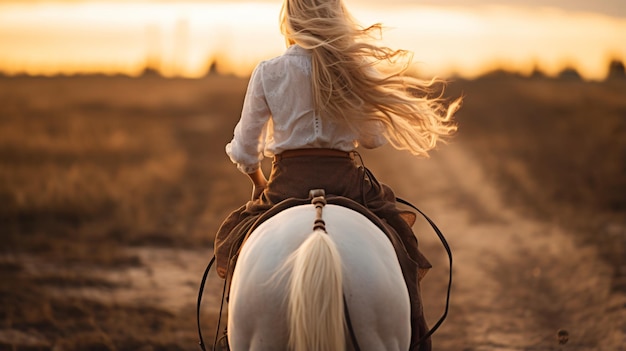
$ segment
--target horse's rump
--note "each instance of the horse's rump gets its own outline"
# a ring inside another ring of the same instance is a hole
[[[294,262],[302,245],[311,237],[315,211],[312,205],[288,208],[258,226],[242,248],[233,276],[229,307],[229,336],[232,350],[264,350],[285,349],[289,339],[288,304],[296,294],[288,289]],[[392,245],[383,232],[366,217],[348,208],[330,204],[323,209],[329,238],[341,258],[343,281],[342,287],[350,312],[354,331],[362,350],[407,350],[411,334],[409,297],[400,266]],[[316,263],[305,259],[303,265],[309,267]],[[317,302],[309,302],[312,306]]]

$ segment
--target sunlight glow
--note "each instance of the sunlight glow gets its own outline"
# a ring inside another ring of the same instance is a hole
[[[549,75],[556,75],[564,68],[570,66],[577,69],[582,76],[591,79],[601,79],[606,76],[609,59],[626,59],[626,20],[591,14],[578,13],[574,14],[548,8],[535,11],[492,6],[474,9],[422,7],[405,8],[401,13],[382,11],[372,8],[359,11],[356,15],[369,23],[375,21],[392,24],[384,38],[391,47],[401,47],[415,51],[416,71],[423,71],[429,74],[449,74],[456,73],[466,77],[473,77],[498,68],[529,74],[536,68]]]
[[[116,4],[94,3],[68,4],[36,4],[0,5],[0,69],[10,74],[23,72],[48,75],[59,73],[118,73],[138,75],[148,66],[159,71],[166,76],[200,77],[206,73],[213,60],[219,59],[220,69],[223,73],[247,74],[260,58],[281,51],[284,45],[277,26],[279,6],[266,4],[215,4],[181,3],[146,4],[130,3]]]
[[[184,2],[152,3],[130,2],[103,3],[99,2],[73,3],[20,3],[0,4],[0,71],[10,74],[24,73],[50,75],[59,74],[94,73],[140,75],[147,66],[166,76],[200,77],[206,74],[213,61],[220,73],[247,75],[258,61],[280,54],[285,48],[278,27],[279,0],[271,3],[260,2],[212,3]],[[595,14],[566,12],[547,8],[536,10],[502,7],[483,7],[477,8],[408,6],[400,7],[385,7],[359,6],[353,1],[349,4],[355,17],[365,25],[381,21],[387,28],[383,41],[393,48],[404,48],[414,52],[415,70],[420,73],[443,76],[457,74],[471,78],[497,68],[501,68],[528,74],[536,68],[552,76],[567,66],[575,67],[583,77],[590,79],[605,78],[609,59],[626,60],[626,20]]]

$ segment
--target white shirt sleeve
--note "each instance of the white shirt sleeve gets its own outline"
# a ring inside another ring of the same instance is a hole
[[[225,148],[227,154],[240,171],[244,173],[251,173],[257,170],[260,166],[260,162],[263,158],[264,143],[267,124],[270,118],[271,114],[266,98],[263,83],[263,61],[254,70],[250,79],[244,101],[241,117],[234,131],[234,136],[232,140]]]

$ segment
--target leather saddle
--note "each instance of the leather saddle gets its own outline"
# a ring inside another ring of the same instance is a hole
[[[292,207],[303,205],[310,204],[312,197],[307,198],[288,198],[275,205],[265,212],[257,217],[253,222],[246,226],[239,228],[240,233],[231,233],[231,235],[237,238],[232,247],[227,267],[222,267],[218,264],[217,269],[220,276],[230,278],[233,271],[242,246],[248,238],[258,226],[280,212]],[[359,213],[367,218],[380,229],[385,234],[392,244],[401,265],[418,265],[409,256],[400,238],[394,229],[385,221],[377,216],[364,206],[355,201],[345,197],[334,195],[325,195],[326,203],[341,206],[350,209]],[[417,217],[415,213],[408,211],[401,211],[400,216],[410,227],[414,224]],[[420,281],[431,267],[418,267],[418,277]],[[220,262],[219,256],[217,262]]]

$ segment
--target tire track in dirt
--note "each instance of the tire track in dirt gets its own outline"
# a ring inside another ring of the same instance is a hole
[[[436,350],[624,350],[624,296],[610,295],[611,271],[598,258],[597,252],[591,248],[577,246],[570,235],[556,224],[526,218],[507,205],[507,199],[502,197],[494,184],[489,183],[478,158],[470,154],[461,143],[444,147],[426,160],[388,149],[363,152],[366,164],[380,180],[392,186],[398,196],[408,199],[428,214],[445,234],[452,248],[454,257],[454,283],[449,317],[433,338]],[[425,279],[422,286],[427,318],[433,325],[443,311],[448,270],[445,252],[424,220],[415,226],[424,252],[433,263],[434,268]],[[569,332],[569,342],[563,345],[558,344],[556,334],[562,328]]]

